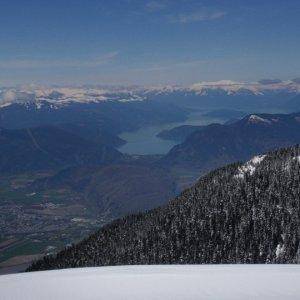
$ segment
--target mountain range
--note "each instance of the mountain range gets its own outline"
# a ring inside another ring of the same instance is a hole
[[[300,113],[292,114],[263,114],[249,115],[238,121],[227,125],[213,124],[206,126],[187,126],[190,133],[183,142],[175,146],[164,156],[149,156],[135,157],[123,154],[111,146],[77,134],[64,129],[64,125],[56,126],[44,126],[21,129],[0,129],[0,168],[2,175],[32,174],[44,171],[49,172],[41,178],[34,178],[30,184],[20,190],[24,195],[35,193],[42,194],[47,191],[67,191],[73,195],[77,195],[75,203],[92,208],[94,213],[114,218],[135,212],[147,210],[163,204],[185,187],[189,186],[200,176],[214,169],[236,161],[246,160],[255,155],[281,147],[293,145],[300,142]],[[184,126],[170,130],[178,137],[182,136],[181,129],[187,134]],[[64,202],[69,203],[69,196],[67,192]]]
[[[139,102],[128,102],[109,101],[80,103],[76,102],[72,102],[67,105],[56,107],[44,100],[42,106],[37,106],[37,102],[23,103],[12,103],[11,105],[0,108],[0,127],[11,129],[20,129],[44,126],[55,126],[89,140],[114,147],[122,145],[124,141],[117,136],[122,132],[136,130],[141,127],[166,123],[184,121],[187,117],[188,113],[186,109],[178,107],[172,104],[160,103],[147,101]]]
[[[146,99],[146,95],[153,94],[159,94],[170,93],[176,91],[193,91],[199,94],[204,94],[209,91],[224,91],[230,94],[250,92],[254,94],[261,94],[269,92],[282,91],[299,92],[299,78],[283,81],[279,79],[263,79],[256,82],[240,82],[229,80],[223,80],[212,82],[208,81],[204,82],[195,83],[189,86],[167,85],[154,86],[150,87],[142,86],[91,86],[87,85],[79,86],[55,86],[51,87],[39,86],[2,87],[1,90],[2,105],[8,105],[13,102],[26,103],[33,101],[47,101],[54,104],[63,104],[69,102],[93,102],[111,100],[115,100],[123,102],[128,101],[142,101]]]
[[[220,108],[233,107],[236,109],[241,107],[245,108],[258,107],[268,108],[268,104],[272,103],[274,107],[284,108],[285,104],[299,94],[300,90],[299,78],[294,79],[283,81],[282,80],[266,79],[255,82],[239,82],[228,80],[223,80],[215,82],[204,82],[196,83],[190,86],[155,86],[151,87],[135,86],[124,87],[102,86],[69,86],[61,87],[57,86],[51,87],[34,86],[12,87],[3,87],[0,91],[0,107],[6,107],[17,103],[26,106],[33,104],[39,109],[48,104],[51,108],[56,109],[76,103],[78,104],[112,102],[126,103],[133,102],[158,101],[161,102],[175,103],[179,106],[196,106]]]
[[[280,147],[284,147],[299,143],[300,113],[280,114],[265,114],[258,111],[297,111],[298,93],[294,83],[280,82],[255,83],[261,90],[246,91],[229,82],[201,84],[201,90],[194,88],[167,87],[148,89],[134,87],[128,92],[120,93],[120,88],[107,88],[107,99],[101,98],[104,94],[87,87],[79,88],[76,92],[56,87],[46,92],[45,88],[28,95],[22,89],[2,90],[6,102],[0,105],[0,170],[1,174],[0,193],[0,210],[5,216],[0,225],[5,240],[13,236],[17,240],[10,253],[14,253],[19,243],[24,243],[24,249],[39,249],[29,253],[48,253],[48,247],[58,249],[91,233],[97,228],[117,218],[151,209],[165,204],[185,188],[192,185],[197,179],[215,168],[221,167],[229,163],[249,159],[253,156]],[[199,127],[189,126],[178,127],[166,132],[164,138],[174,139],[178,144],[165,155],[129,155],[120,153],[117,148],[126,142],[117,135],[126,131],[178,122],[182,124],[194,109],[202,114],[213,114],[212,118],[226,115],[227,123]],[[11,257],[0,250],[0,260]],[[260,109],[254,113],[259,104]],[[137,94],[142,98],[137,100]],[[205,93],[203,86],[208,89]]]

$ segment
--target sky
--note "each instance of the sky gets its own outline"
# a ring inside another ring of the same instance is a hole
[[[224,79],[242,81],[252,81],[264,78],[275,78],[288,79],[300,76],[300,0],[294,0],[221,0],[198,1],[190,0],[83,0],[0,0],[0,85],[29,84],[115,84],[125,85],[190,84],[201,81],[215,81]]]

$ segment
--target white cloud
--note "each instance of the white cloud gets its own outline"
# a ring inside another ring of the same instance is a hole
[[[30,59],[26,59],[4,60],[0,61],[0,68],[9,69],[19,69],[46,68],[69,67],[95,67],[103,65],[112,62],[115,57],[119,55],[118,51],[113,51],[115,52],[110,52],[106,54],[99,57],[90,59],[82,60],[52,60]]]
[[[195,22],[200,22],[214,20],[219,19],[225,16],[226,14],[226,12],[222,11],[210,12],[198,11],[196,12],[187,13],[183,14],[179,14],[176,16],[171,16],[171,22],[185,24]]]
[[[151,12],[156,11],[162,10],[162,9],[166,8],[167,4],[160,1],[151,1],[146,4],[146,9]]]

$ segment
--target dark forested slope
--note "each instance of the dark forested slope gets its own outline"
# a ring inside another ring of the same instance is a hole
[[[90,141],[74,134],[54,126],[42,126],[40,127],[21,129],[6,129],[0,128],[0,172],[5,173],[10,173],[27,172],[39,170],[44,170],[56,168],[62,168],[70,166],[88,164],[97,165],[107,163],[115,162],[122,159],[123,155],[112,147]]]
[[[264,156],[258,156],[244,164],[233,164],[212,172],[200,179],[195,186],[185,191],[166,206],[142,214],[129,216],[118,220],[102,228],[96,233],[80,243],[61,252],[56,256],[48,256],[32,265],[28,270],[39,270],[74,267],[129,264],[215,263],[296,263],[300,261],[300,248],[299,244],[300,234],[300,147],[293,147],[276,151]]]

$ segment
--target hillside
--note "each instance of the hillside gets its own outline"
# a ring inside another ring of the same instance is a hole
[[[124,163],[122,164],[112,164],[105,166],[84,166],[69,168],[62,171],[54,175],[36,181],[27,189],[27,193],[39,193],[48,190],[63,190],[72,192],[77,194],[81,200],[80,203],[87,207],[95,213],[109,216],[111,218],[121,217],[130,213],[144,211],[166,203],[171,198],[175,196],[176,186],[173,179],[166,170],[145,164]]]
[[[2,299],[27,300],[53,299],[76,300],[87,299],[92,300],[105,299],[114,300],[118,299],[129,300],[169,300],[196,299],[209,300],[213,299],[224,300],[236,300],[245,299],[268,300],[299,299],[300,287],[298,283],[300,272],[300,266],[266,265],[251,265],[235,266],[231,265],[221,266],[202,266],[197,265],[191,266],[183,265],[181,266],[124,266],[118,267],[84,268],[80,269],[39,272],[23,274],[0,276],[0,286]]]
[[[171,140],[182,143],[187,137],[196,132],[206,127],[205,125],[182,125],[169,129],[163,130],[156,135],[160,138],[167,140]],[[241,111],[222,109],[218,109],[220,110],[215,110],[203,113],[202,117],[207,117],[213,120],[211,124],[217,123],[226,124],[232,123],[237,121],[247,114]]]
[[[39,170],[44,170],[56,168],[60,169],[64,167],[77,165],[88,164],[98,165],[105,163],[121,160],[123,155],[113,148],[103,144],[95,143],[69,132],[53,126],[44,126],[40,127],[13,130],[0,128],[0,171],[3,173],[8,173],[27,172]]]
[[[255,114],[249,115],[238,121],[228,124],[212,124],[202,128],[188,136],[184,142],[173,147],[166,156],[162,159],[162,163],[171,167],[190,168],[196,169],[200,172],[205,172],[232,162],[246,160],[254,155],[279,148],[293,145],[300,142],[300,113],[292,114]]]
[[[163,130],[157,134],[157,137],[167,140],[173,140],[177,142],[182,142],[190,135],[195,132],[200,130],[206,126],[204,126],[183,125],[171,129],[165,130]]]
[[[276,151],[263,156],[256,157],[244,164],[234,164],[214,171],[200,179],[196,185],[186,190],[166,206],[142,214],[126,217],[101,228],[98,232],[74,246],[65,249],[56,256],[48,256],[32,265],[27,271],[90,266],[134,264],[192,264],[215,263],[297,263],[300,259],[299,237],[300,210],[299,193],[300,167],[300,147],[293,147]]]

